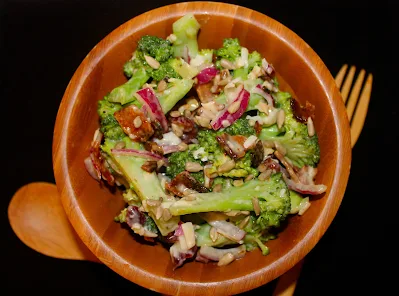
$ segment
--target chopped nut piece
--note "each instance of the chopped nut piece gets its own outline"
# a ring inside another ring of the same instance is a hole
[[[226,254],[222,256],[222,257],[217,264],[219,266],[224,266],[229,264],[235,260],[235,258],[233,254],[231,253],[226,253]]]
[[[258,198],[254,197],[252,198],[252,202],[254,209],[254,211],[257,216],[259,216],[261,211]]]

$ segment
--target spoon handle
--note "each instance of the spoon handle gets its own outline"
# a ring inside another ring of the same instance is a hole
[[[12,198],[8,208],[8,216],[10,224],[14,232],[17,236],[24,244],[38,252],[48,256],[62,259],[79,260],[85,260],[100,263],[96,256],[88,249],[75,232],[67,217],[59,197],[56,185],[44,182],[34,182],[23,186],[16,192]]]

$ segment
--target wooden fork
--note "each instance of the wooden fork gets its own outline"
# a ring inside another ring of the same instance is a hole
[[[335,79],[337,87],[340,89],[341,95],[346,106],[347,113],[350,124],[351,134],[351,146],[353,147],[358,139],[364,125],[365,120],[371,95],[373,75],[369,73],[363,87],[364,80],[366,73],[365,69],[361,69],[352,88],[356,70],[356,66],[351,66],[347,74],[348,65],[344,64],[336,76]],[[273,292],[273,296],[293,296],[300,274],[304,262],[304,258],[298,264],[278,278],[276,287]]]
[[[364,69],[361,69],[353,86],[352,85],[356,69],[356,66],[351,66],[343,84],[343,81],[348,68],[348,64],[344,64],[336,76],[335,79],[337,85],[340,89],[343,100],[346,105],[347,114],[350,122],[351,136],[351,146],[353,148],[358,139],[364,125],[370,99],[371,93],[373,76],[370,72],[363,87],[363,83],[366,72]]]

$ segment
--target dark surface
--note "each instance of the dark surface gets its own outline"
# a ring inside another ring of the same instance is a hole
[[[147,0],[143,1],[35,0],[0,1],[0,24],[1,72],[0,95],[3,117],[2,162],[2,252],[3,258],[1,266],[2,295],[19,295],[25,292],[38,292],[43,296],[66,291],[80,295],[131,295],[154,294],[124,279],[103,265],[92,263],[67,261],[46,257],[25,246],[14,234],[7,219],[7,206],[12,196],[19,187],[34,181],[54,182],[51,157],[52,133],[58,107],[69,80],[80,63],[94,45],[119,25],[145,11],[178,1]],[[392,87],[397,80],[394,40],[399,35],[393,28],[395,10],[385,1],[319,1],[304,1],[290,3],[286,1],[227,1],[260,11],[289,27],[306,41],[324,61],[334,77],[344,62],[374,73],[374,83],[369,111],[363,131],[354,149],[351,174],[345,196],[335,220],[315,248],[308,254],[295,295],[314,295],[365,294],[394,295],[393,283],[388,280],[389,273],[384,264],[385,260],[394,261],[397,252],[389,253],[388,226],[398,226],[397,221],[388,217],[397,215],[394,201],[398,195],[393,185],[399,174],[387,172],[390,167],[397,171],[398,115],[398,98]],[[271,295],[275,281],[248,294],[259,292],[264,295]]]

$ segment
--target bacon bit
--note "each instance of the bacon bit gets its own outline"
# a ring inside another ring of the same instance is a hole
[[[143,170],[150,173],[154,172],[157,168],[157,162],[155,161],[146,161],[141,167]]]
[[[154,130],[151,124],[144,115],[144,113],[134,105],[132,105],[115,112],[114,116],[126,134],[134,141],[141,142],[145,142],[154,134]],[[142,124],[139,128],[136,128],[134,121],[138,116],[141,120]]]
[[[162,127],[159,121],[153,121],[152,120],[151,125],[154,131],[154,137],[160,139],[164,138],[163,137],[163,132],[164,132]]]
[[[285,158],[279,151],[275,151],[274,154],[280,161],[285,167],[287,170],[292,180],[297,183],[299,182],[299,179],[292,167]]]
[[[115,182],[115,179],[108,167],[105,159],[101,153],[100,148],[100,146],[102,138],[102,133],[100,137],[100,135],[98,131],[98,136],[92,141],[90,151],[90,158],[99,178],[99,180],[101,176],[110,186],[114,186]]]
[[[254,128],[257,136],[259,136],[261,132],[262,128],[262,126],[257,120],[254,124]]]
[[[184,194],[178,189],[178,185],[182,184],[183,185],[188,188],[194,190],[198,192],[203,193],[209,192],[209,189],[204,186],[190,175],[188,171],[184,171],[180,173],[172,180],[173,181],[165,183],[165,188],[169,191],[178,196],[183,197],[184,197]]]
[[[266,171],[266,169],[269,169],[276,172],[280,172],[280,165],[277,160],[276,160],[271,157],[269,157],[265,159],[261,165],[264,165],[265,167],[265,168],[262,172]]]
[[[180,127],[183,133],[180,137],[181,138],[183,142],[187,144],[191,142],[191,140],[196,138],[197,137],[198,129],[194,121],[188,118],[183,116],[178,116],[180,117],[171,117],[170,120],[171,124]]]
[[[145,142],[144,145],[145,150],[152,152],[156,154],[158,154],[162,156],[164,154],[163,151],[162,147],[159,146],[156,142],[148,141],[149,142]]]
[[[306,100],[305,106],[302,106],[296,99],[292,98],[291,97],[290,105],[293,111],[294,118],[298,121],[302,123],[306,123],[308,119],[309,116],[313,119],[314,119],[315,107],[314,105],[307,101]]]
[[[204,84],[197,84],[195,87],[198,97],[202,103],[205,103],[214,100],[215,96],[216,95],[211,92],[212,85],[213,87],[213,83],[212,81]]]
[[[242,157],[245,156],[245,149],[243,146],[244,141],[245,143],[246,137],[244,136],[239,135],[231,136],[225,133],[224,133],[219,136],[216,137],[216,139],[220,145],[226,152],[228,155],[234,159],[237,159]]]
[[[262,142],[263,141],[257,141],[255,147],[254,146],[254,151],[251,156],[251,163],[253,167],[258,167],[261,163],[264,157],[264,148]]]

